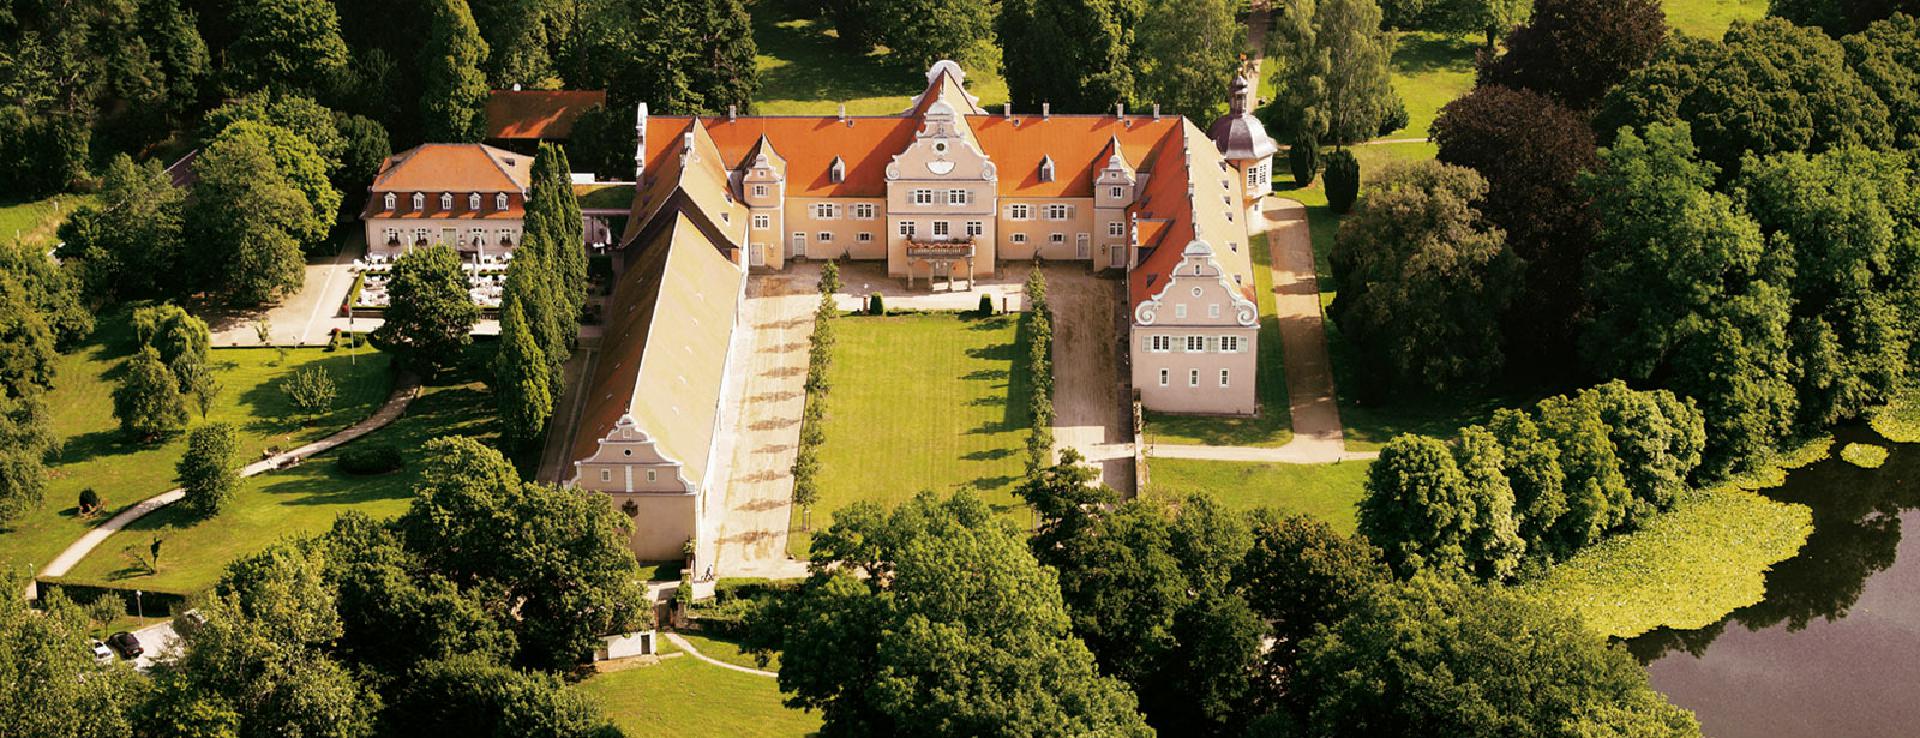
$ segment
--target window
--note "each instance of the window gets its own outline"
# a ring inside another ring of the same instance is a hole
[[[822,231],[817,234],[817,241],[821,243],[827,243],[833,241],[833,236],[832,232]]]
[[[1183,304],[1175,305],[1175,317],[1183,319],[1187,317],[1187,306]]]
[[[947,190],[947,199],[949,205],[967,205],[970,201],[970,191],[962,189]]]
[[[1164,368],[1159,370],[1159,385],[1165,387],[1169,385],[1170,381],[1170,371]]]
[[[1240,351],[1240,337],[1236,336],[1223,336],[1221,339],[1220,350],[1224,353],[1236,353]]]
[[[845,165],[842,158],[836,157],[830,166],[829,174],[830,182],[836,184],[844,182],[845,174]]]
[[[1023,244],[1027,243],[1027,235],[1023,233],[1016,233],[1010,235],[1010,242],[1016,244]]]
[[[657,471],[649,469],[646,473],[646,478],[648,483],[652,483],[656,481],[657,477]]]
[[[611,482],[611,471],[607,469],[602,469],[600,472],[601,482]]]
[[[933,205],[933,190],[929,189],[916,189],[911,191],[912,204],[919,205]]]
[[[451,193],[443,193],[440,199],[440,208],[443,210],[451,210],[453,206],[453,202]]]
[[[768,193],[768,189],[766,185],[762,184],[755,184],[752,188],[752,195],[755,197],[766,197]]]
[[[389,193],[384,196],[384,208],[387,210],[391,210],[395,208],[397,199],[395,194]]]
[[[757,214],[752,217],[752,228],[759,230],[763,230],[770,229],[771,225],[770,215],[766,214]]]
[[[1260,182],[1261,166],[1256,166],[1248,168],[1246,186],[1251,190],[1256,190],[1260,188]],[[1222,386],[1225,386],[1224,376]]]
[[[515,235],[512,230],[503,228],[498,230],[499,244],[505,246],[511,246]]]
[[[392,228],[385,228],[383,234],[386,240],[390,244],[397,244],[400,236],[398,229]],[[390,199],[393,196],[389,195]]]
[[[1110,188],[1110,196],[1114,199],[1122,199],[1124,196],[1124,188],[1120,186],[1114,186]]]
[[[1222,388],[1227,388],[1230,384],[1230,371],[1227,369],[1221,369],[1219,377],[1219,386]]]
[[[875,206],[871,203],[856,203],[851,206],[852,215],[855,219],[862,220],[872,220],[875,216]]]
[[[429,230],[425,228],[416,228],[414,231],[415,243],[424,244],[428,242],[429,234]]]
[[[873,234],[870,232],[859,232],[856,237],[856,241],[860,243],[870,243],[873,239]]]
[[[411,205],[414,210],[422,210],[425,206],[425,198],[423,193],[414,193],[411,199],[412,200]]]
[[[965,226],[965,232],[967,236],[974,237],[980,236],[984,234],[984,225],[982,221],[968,221]]]
[[[1048,156],[1044,156],[1039,168],[1039,180],[1042,182],[1052,182],[1055,178],[1055,166],[1053,160]]]
[[[1199,353],[1204,352],[1205,342],[1205,336],[1188,336],[1186,342],[1186,351],[1192,353]]]
[[[484,240],[485,228],[471,228],[469,236],[469,242],[476,245],[484,244]]]
[[[916,232],[916,224],[912,221],[903,221],[898,224],[899,236],[910,238],[915,236]]]
[[[812,206],[813,217],[818,220],[831,220],[838,218],[838,206],[830,203],[817,203]]]
[[[1108,224],[1108,233],[1110,237],[1120,237],[1124,236],[1124,223],[1121,221],[1113,221]]]
[[[1049,235],[1049,244],[1057,245],[1064,244],[1065,242],[1064,234],[1060,233],[1054,233]]]
[[[481,199],[479,193],[472,193],[468,199],[468,210],[478,211],[481,206]]]
[[[1231,251],[1237,253],[1238,249],[1238,244],[1234,241],[1229,241],[1228,244]]]
[[[1154,353],[1166,353],[1171,351],[1172,343],[1172,337],[1167,335],[1149,335],[1148,350]]]
[[[1071,217],[1072,210],[1070,205],[1062,204],[1050,204],[1046,206],[1046,218],[1049,220],[1065,220]]]
[[[1027,204],[1011,204],[1008,208],[1008,218],[1015,220],[1030,220],[1032,216],[1031,206]]]
[[[498,193],[495,197],[495,209],[503,211],[508,208],[508,196],[504,193]]]
[[[1221,314],[1221,306],[1218,304],[1212,304],[1208,306],[1208,318],[1219,318]]]
[[[932,235],[939,237],[944,237],[950,235],[950,223],[947,221],[934,221],[932,224]]]
[[[1189,371],[1189,387],[1197,387],[1199,384],[1200,373],[1198,369],[1193,369]]]

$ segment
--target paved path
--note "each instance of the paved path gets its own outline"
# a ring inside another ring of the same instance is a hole
[[[564,483],[572,476],[571,453],[577,438],[579,417],[584,407],[586,394],[597,364],[599,353],[599,339],[584,337],[562,368],[562,390],[549,423],[540,464],[535,475],[536,481],[557,484]]]
[[[728,388],[732,402],[725,410],[717,459],[727,465],[716,514],[710,516],[716,550],[711,558],[716,576],[805,577],[805,564],[787,557],[788,530],[792,519],[792,467],[798,448],[813,311],[817,304],[816,277],[781,273],[749,276],[742,338],[737,340],[730,368],[735,386]]]
[[[677,634],[670,631],[661,631],[665,639],[688,654],[701,661],[711,665],[743,673],[765,677],[774,678],[778,676],[777,672],[766,671],[735,665],[714,659],[700,652],[689,642]]]
[[[1122,281],[1092,275],[1083,264],[1047,265],[1044,270],[1054,322],[1052,360],[1055,371],[1054,405],[1056,414],[1053,428],[1056,450],[1075,448],[1100,472],[1099,480],[1129,498],[1135,494],[1130,410],[1122,390],[1119,324],[1125,287]]]
[[[331,449],[361,437],[390,423],[402,415],[418,392],[418,381],[409,375],[402,378],[387,403],[373,415],[350,427],[322,439],[250,464],[241,469],[240,476],[247,477],[256,475]],[[108,538],[129,524],[160,508],[177,501],[184,496],[184,489],[177,488],[143,501],[119,513],[101,525],[90,530],[63,551],[41,570],[41,577],[62,577]],[[27,594],[30,599],[35,595],[35,584],[30,581],[27,586]]]

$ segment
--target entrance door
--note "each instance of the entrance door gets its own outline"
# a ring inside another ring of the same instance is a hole
[[[1090,239],[1088,234],[1082,233],[1076,235],[1076,258],[1081,259],[1089,259],[1091,255],[1090,252]]]
[[[750,262],[750,266],[763,266],[765,263],[765,256],[770,247],[764,244],[755,243],[750,246],[749,250]]]
[[[1125,246],[1119,245],[1110,246],[1109,268],[1125,269],[1127,265],[1124,260]]]
[[[789,257],[804,257],[806,252],[807,238],[805,232],[794,232],[792,235]]]

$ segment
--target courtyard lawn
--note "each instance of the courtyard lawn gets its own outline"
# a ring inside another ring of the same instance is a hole
[[[111,394],[121,373],[120,364],[134,349],[128,310],[119,310],[100,317],[94,336],[76,349],[58,357],[55,386],[46,399],[52,430],[62,445],[50,467],[44,504],[9,527],[0,528],[0,567],[35,571],[87,530],[119,510],[176,486],[174,465],[184,451],[185,433],[152,445],[133,442],[122,436],[112,412]],[[230,421],[238,427],[238,458],[251,462],[267,447],[291,447],[320,438],[370,415],[390,394],[391,379],[386,356],[367,347],[350,357],[346,350],[330,353],[317,349],[288,349],[283,362],[279,351],[268,349],[213,349],[210,358],[222,390],[215,399],[208,419]],[[291,410],[277,383],[306,365],[324,367],[335,375],[340,388],[335,410],[307,424]],[[76,516],[76,495],[87,486],[97,490],[108,511],[91,519]],[[195,409],[189,424],[203,422]]]
[[[1029,399],[1032,385],[1025,368],[1025,335],[1020,335],[1018,314],[976,318],[950,312],[892,317],[847,316],[837,319],[819,480],[820,500],[814,507],[810,524],[817,529],[830,525],[832,512],[855,502],[872,501],[890,509],[925,489],[944,495],[970,488],[996,509],[1007,513],[1024,507],[1011,493],[1024,472],[1025,444],[1031,425]],[[810,537],[800,530],[800,510],[797,506],[788,550],[803,558]]]
[[[821,18],[795,16],[795,9],[805,4],[762,0],[749,0],[754,36],[759,53],[756,62],[760,76],[760,89],[753,102],[754,114],[835,114],[842,102],[853,115],[892,115],[904,111],[925,87],[924,69],[913,69],[891,64],[884,50],[861,54],[843,48],[829,22]],[[1006,82],[988,70],[969,68],[967,88],[983,105],[996,105],[1007,100]]]
[[[636,665],[619,671],[595,675],[573,687],[599,701],[605,715],[628,736],[677,736],[683,738],[796,738],[816,734],[822,723],[818,714],[785,707],[775,679],[738,672],[707,664],[685,654],[650,665]]]
[[[164,508],[137,521],[103,543],[61,581],[76,583],[192,594],[215,584],[231,561],[262,550],[278,540],[326,531],[337,516],[351,509],[381,519],[404,513],[411,500],[410,491],[419,474],[422,445],[435,438],[462,435],[494,439],[493,404],[477,373],[458,372],[424,388],[400,419],[338,449],[311,457],[292,469],[269,472],[242,480],[237,494],[220,514],[206,521],[191,518],[176,507]],[[340,453],[357,446],[389,445],[401,450],[408,465],[400,471],[375,476],[356,476],[340,472],[335,463]],[[143,550],[157,536],[165,541],[158,573],[137,569],[123,551],[130,547]],[[491,352],[481,347],[470,353],[476,357]]]
[[[1148,443],[1231,445],[1279,447],[1293,439],[1283,351],[1273,291],[1270,252],[1266,234],[1253,236],[1250,256],[1254,266],[1254,278],[1260,315],[1259,348],[1256,389],[1261,415],[1250,418],[1175,415],[1146,412],[1144,434]]]
[[[1330,464],[1295,464],[1198,460],[1149,457],[1150,483],[1146,495],[1163,499],[1174,499],[1205,491],[1231,510],[1270,508],[1287,514],[1302,514],[1325,522],[1343,534],[1352,534],[1356,526],[1357,504],[1362,499],[1369,461],[1347,461]]]

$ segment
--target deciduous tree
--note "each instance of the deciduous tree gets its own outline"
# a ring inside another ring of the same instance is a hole
[[[172,185],[159,162],[150,160],[138,166],[125,154],[117,155],[106,168],[98,204],[80,205],[57,230],[61,243],[56,252],[61,259],[77,264],[76,272],[83,291],[95,300],[121,299],[179,293],[190,285],[182,259],[184,240],[184,191]]]
[[[384,715],[383,726],[399,735],[524,736],[531,738],[616,738],[624,734],[607,721],[587,696],[571,688],[557,675],[514,670],[468,654],[425,663],[411,671]]]
[[[56,590],[44,597],[38,608],[19,596],[0,598],[0,679],[10,686],[0,692],[0,720],[4,720],[10,734],[25,736],[127,736],[133,733],[134,715],[142,693],[141,680],[134,671],[114,664],[96,664],[88,647],[90,628],[85,612]],[[18,593],[26,584],[14,574],[0,578],[9,593]]]
[[[1374,0],[1289,0],[1280,11],[1276,32],[1269,37],[1278,53],[1269,54],[1276,88],[1276,100],[1260,112],[1268,130],[1283,140],[1306,140],[1338,146],[1360,142],[1376,136],[1391,96],[1387,67],[1390,51],[1381,23],[1381,12]]]
[[[329,92],[339,83],[348,61],[348,50],[340,35],[339,22],[333,3],[326,0],[261,0],[236,4],[227,16],[237,36],[226,50],[225,65],[228,92],[240,93],[270,86],[285,86],[313,95]]]
[[[1403,577],[1420,571],[1459,572],[1467,570],[1469,543],[1474,534],[1477,511],[1466,489],[1466,481],[1445,442],[1423,436],[1403,435],[1392,440],[1381,450],[1379,458],[1371,465],[1358,513],[1358,532],[1382,550],[1386,562]]]
[[[333,409],[338,393],[338,385],[332,373],[322,366],[314,365],[300,368],[282,382],[281,390],[292,407],[307,417],[308,422]]]
[[[465,349],[471,342],[471,331],[481,313],[468,291],[468,281],[458,256],[450,245],[437,244],[412,250],[395,261],[389,284],[391,303],[382,326],[374,332],[374,340],[396,353],[402,364],[412,369],[432,374],[459,361]]]
[[[1146,0],[1135,36],[1135,99],[1141,104],[1157,103],[1170,112],[1204,122],[1225,111],[1227,92],[1238,66],[1238,55],[1245,46],[1245,26],[1235,18],[1233,4],[1225,0]]]
[[[150,349],[143,349],[126,362],[120,383],[113,393],[114,414],[123,432],[141,441],[150,441],[161,435],[178,430],[184,426],[188,418],[187,407],[179,389],[177,379]]]
[[[434,0],[431,4],[432,22],[426,41],[421,50],[421,67],[424,78],[424,91],[420,100],[425,135],[431,142],[475,143],[486,137],[484,109],[489,88],[481,67],[487,61],[489,49],[465,0]]]
[[[657,113],[721,112],[731,104],[747,110],[759,85],[758,73],[753,60],[756,52],[748,16],[738,0],[693,0],[662,3],[645,0],[580,0],[574,39],[564,57],[563,74],[572,84],[606,88],[611,109],[630,115],[636,103],[645,102]],[[988,33],[984,26],[966,39],[985,39]]]
[[[1135,29],[1142,23],[1143,0],[1002,0],[996,24],[1009,92],[1015,107],[1035,112],[1047,101],[1065,111],[1089,113],[1112,110],[1116,103],[1125,103],[1135,99],[1134,72],[1129,60],[1134,46]]]
[[[1590,110],[1614,86],[1651,61],[1667,37],[1667,23],[1661,5],[1654,0],[1534,0],[1531,19],[1505,36],[1503,52],[1486,58],[1479,66],[1479,84],[1531,90],[1575,110]]]
[[[235,493],[239,478],[234,460],[237,443],[235,429],[230,423],[215,422],[201,425],[188,434],[186,451],[176,466],[177,478],[186,493],[177,505],[190,514],[200,518],[210,518],[219,512]]]
[[[1887,107],[1892,143],[1902,149],[1920,148],[1920,21],[1910,14],[1898,14],[1889,18],[1873,22],[1861,32],[1842,38],[1848,64]],[[1920,15],[1920,6],[1911,11]]]
[[[186,229],[191,250],[182,260],[196,272],[198,286],[242,304],[259,304],[299,287],[304,279],[303,245],[324,236],[332,210],[316,210],[304,187],[316,185],[331,193],[324,177],[324,167],[310,143],[279,128],[251,122],[240,122],[230,127],[205,148],[193,164],[196,180],[193,202],[186,215]],[[318,180],[297,180],[283,168],[280,153],[301,161],[301,170]]]

